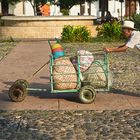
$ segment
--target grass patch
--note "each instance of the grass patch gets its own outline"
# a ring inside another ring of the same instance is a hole
[[[108,37],[100,36],[92,38],[91,38],[87,41],[89,42],[81,42],[83,43],[79,42],[64,42],[63,40],[59,40],[60,43],[65,43],[76,44],[80,44],[84,43],[85,44],[96,43],[101,44],[106,43],[106,44],[110,43],[114,43],[115,45],[116,41],[118,43],[119,42],[120,43],[124,43],[125,42],[125,38],[119,39],[112,39]]]
[[[91,37],[90,42],[93,43],[117,43],[115,42],[123,43],[125,41],[123,39],[117,40],[109,38],[106,38],[102,36],[98,36],[100,37],[92,38]]]
[[[0,44],[0,60],[2,60],[12,49],[16,46],[15,43],[16,42],[6,41],[1,41]]]
[[[121,42],[109,42],[111,43],[105,42],[94,42],[90,43],[61,43],[63,47],[66,54],[75,53],[79,50],[83,49],[85,50],[92,51],[90,52],[97,50],[103,50],[103,48],[108,47],[116,47],[122,44]]]

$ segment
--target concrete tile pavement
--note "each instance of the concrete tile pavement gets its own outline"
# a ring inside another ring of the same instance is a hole
[[[8,109],[19,110],[27,109],[48,110],[109,110],[132,109],[140,109],[140,97],[128,95],[124,95],[119,93],[98,93],[94,103],[90,104],[83,104],[79,103],[77,94],[50,94],[49,91],[44,93],[38,92],[31,92],[24,101],[19,103],[15,103],[10,101],[8,95],[8,90],[10,86],[15,80],[20,79],[26,79],[37,69],[49,60],[50,49],[48,44],[47,41],[31,41],[25,42],[25,41],[17,44],[17,47],[16,47],[8,54],[6,58],[3,59],[0,63],[0,109],[5,109],[10,110]],[[48,65],[35,77],[33,79],[31,83],[32,86],[44,88],[48,87],[49,81],[49,65]]]

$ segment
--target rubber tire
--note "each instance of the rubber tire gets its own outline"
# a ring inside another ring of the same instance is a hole
[[[8,93],[9,97],[11,100],[11,101],[16,102],[20,102],[24,100],[27,95],[27,88],[25,87],[26,86],[15,82],[10,88]]]
[[[25,79],[19,79],[15,81],[14,84],[18,84],[26,87],[27,88],[29,84]]]
[[[93,86],[89,85],[85,85],[87,86],[84,86],[80,89],[79,94],[79,98],[82,103],[87,104],[91,103],[95,100],[96,96],[96,92]]]

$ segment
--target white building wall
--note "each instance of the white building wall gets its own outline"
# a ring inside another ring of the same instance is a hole
[[[93,2],[91,5],[91,15],[93,15],[99,17],[100,17],[99,6],[99,2],[97,1],[98,2]]]
[[[111,1],[109,1],[109,11],[112,13],[110,14],[114,17],[118,17],[117,18],[121,16],[121,3],[119,1],[113,0]],[[125,2],[123,2],[122,5],[122,16],[126,15],[125,14]]]
[[[140,12],[140,6],[138,1],[137,4],[136,13],[139,14]]]
[[[31,2],[24,2],[26,3],[20,2],[18,3],[17,3],[14,5],[9,4],[9,14],[14,14],[16,16],[24,16],[22,15],[30,16],[34,16],[33,8],[30,3]],[[1,12],[1,2],[0,4],[0,14]],[[25,14],[24,12],[25,10]]]
[[[23,2],[20,2],[15,5],[9,5],[9,14],[13,14],[17,16],[23,16]]]
[[[34,11],[32,6],[30,2],[26,1],[27,2],[24,2],[25,9],[23,10],[25,11],[24,15],[27,16],[34,16]]]
[[[118,1],[114,0],[110,0],[108,4],[108,9],[113,17],[117,17],[121,16],[121,3]],[[91,15],[98,16],[96,17],[101,17],[101,12],[99,10],[99,1],[95,2],[93,2],[91,8]],[[122,14],[124,17],[125,11],[125,4],[123,1],[122,6]]]
[[[31,2],[26,1],[23,7],[23,2],[20,2],[15,5],[9,5],[9,13],[12,14],[16,15],[17,16],[24,16],[22,15],[29,16],[34,16],[34,13],[33,8],[30,3]],[[120,17],[121,15],[121,3],[119,1],[115,0],[109,0],[109,6],[108,8],[111,13],[112,16],[116,17]],[[101,14],[99,10],[99,1],[98,1],[91,3],[91,15],[93,15],[99,17],[101,16]],[[63,15],[62,14],[60,11],[60,7],[55,5],[51,5],[50,12],[51,12],[51,16],[59,15]],[[76,5],[74,6],[70,9],[70,10],[69,14],[72,15],[78,15],[79,12],[80,14],[80,5]],[[125,2],[123,2],[122,5],[122,16],[126,15],[125,14]],[[137,6],[136,13],[139,14],[140,12],[140,6],[138,2],[137,1]],[[0,14],[1,12],[1,1],[0,3]]]
[[[2,13],[1,6],[1,1],[0,4],[0,13]]]
[[[55,5],[51,5],[50,8],[50,14],[51,16],[55,15],[56,12],[57,14],[57,10]]]
[[[76,5],[72,7],[69,12],[69,15],[78,15],[79,12],[80,14],[80,5]]]
[[[51,5],[50,8],[50,14],[51,16],[62,15],[62,13],[60,11],[60,6],[55,5]]]
[[[118,1],[114,0],[110,0],[108,4],[109,6],[108,5],[108,10],[110,11],[112,16],[115,17],[120,17],[121,15],[121,3]],[[101,12],[99,10],[99,1],[95,2],[94,1],[91,5],[91,15],[93,15],[97,17],[100,17],[101,16]],[[73,15],[78,15],[79,12],[80,14],[80,7],[79,5],[75,5],[77,6],[73,6],[70,10],[70,13],[68,14]],[[123,2],[122,5],[122,16],[126,15],[125,14],[125,2]]]
[[[14,14],[15,15],[14,11],[16,6],[14,5],[10,5],[9,3],[9,14]]]
[[[110,0],[112,1],[109,1],[109,7],[108,8],[110,12],[113,17],[118,17],[118,11],[117,7],[116,7],[118,3],[114,0]],[[120,4],[119,3],[119,5],[120,5]]]

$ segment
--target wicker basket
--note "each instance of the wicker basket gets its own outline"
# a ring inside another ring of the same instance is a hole
[[[53,72],[54,88],[56,90],[60,90],[75,89],[77,85],[77,74],[75,69],[73,65],[68,57],[61,57],[59,58],[54,60]]]
[[[95,88],[99,88],[106,87],[107,83],[107,78],[104,71],[103,67],[98,63],[92,63],[92,64],[88,70],[82,73],[83,75],[83,80],[84,78],[83,83],[85,85],[91,84],[89,85],[91,85]]]

